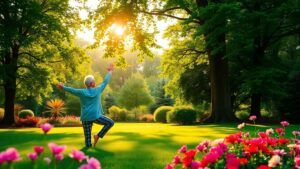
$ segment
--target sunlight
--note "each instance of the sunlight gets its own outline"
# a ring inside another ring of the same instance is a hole
[[[126,29],[120,26],[117,26],[115,29],[115,33],[120,36],[123,35],[123,34],[125,30]]]

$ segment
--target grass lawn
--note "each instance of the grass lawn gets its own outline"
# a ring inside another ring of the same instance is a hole
[[[179,126],[168,124],[146,123],[116,123],[114,127],[109,132],[104,139],[99,141],[96,148],[92,148],[87,150],[83,150],[87,155],[95,157],[101,162],[103,169],[162,169],[165,165],[171,161],[176,152],[183,144],[187,144],[189,148],[194,148],[198,143],[206,139],[216,139],[224,137],[231,133],[238,131],[235,124],[209,125]],[[64,144],[68,146],[65,155],[69,153],[72,148],[81,149],[84,147],[84,139],[83,132],[81,127],[55,127],[46,135],[42,134],[41,129],[37,128],[9,129],[0,129],[0,152],[9,147],[16,147],[24,160],[16,163],[16,168],[30,168],[30,163],[25,154],[33,151],[32,147],[36,145],[46,146],[46,151],[43,156],[51,156],[47,146],[48,142],[53,142],[60,145]],[[71,159],[67,158],[58,165],[58,168],[68,169],[69,168],[76,168],[78,164],[70,167]],[[291,137],[291,131],[300,129],[300,125],[292,125],[287,128],[288,137]],[[94,134],[103,126],[94,125],[93,132]],[[256,126],[262,132],[270,126]],[[254,127],[249,125],[245,130],[253,131]],[[40,166],[47,168],[44,162],[40,160]]]

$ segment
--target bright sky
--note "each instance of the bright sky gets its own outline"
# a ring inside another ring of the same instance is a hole
[[[165,49],[169,47],[169,42],[168,40],[163,38],[163,34],[166,29],[172,22],[168,21],[169,22],[163,21],[158,21],[157,23],[157,27],[159,32],[160,33],[155,36],[157,43]],[[80,31],[78,29],[77,34],[77,36],[90,42],[94,42],[95,40],[93,37],[93,36],[95,29],[90,29],[84,28],[84,29]],[[100,2],[100,0],[87,0],[85,4],[85,6],[92,10],[95,10]],[[117,34],[122,35],[123,31],[127,28],[123,28],[119,26],[114,26],[115,32]],[[76,0],[70,0],[70,5],[74,7],[83,7],[83,4],[76,2]],[[88,17],[88,13],[86,10],[82,10],[81,9],[80,14],[81,19],[85,19]],[[157,51],[160,53],[163,51],[159,50]]]

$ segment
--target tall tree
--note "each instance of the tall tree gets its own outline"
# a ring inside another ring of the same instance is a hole
[[[125,83],[120,90],[119,96],[118,97],[118,101],[120,104],[121,105],[128,109],[136,108],[137,107],[141,105],[148,105],[152,103],[153,101],[152,95],[151,97],[147,84],[141,74],[133,74],[131,78],[127,79]]]
[[[77,27],[78,15],[74,9],[70,7],[67,0],[28,0],[24,1],[14,0],[4,0],[0,2],[0,55],[0,84],[4,86],[5,100],[5,115],[3,123],[9,125],[14,123],[14,104],[17,88],[21,88],[21,95],[29,95],[46,94],[52,90],[51,83],[57,82],[57,79],[64,80],[66,76],[72,76],[80,73],[76,67],[85,60],[83,52],[71,43],[72,39],[71,30]]]
[[[223,1],[210,1],[204,0],[198,1],[190,1],[186,0],[180,1],[173,0],[159,1],[137,0],[139,1],[124,0],[126,1],[103,1],[100,5],[95,15],[96,35],[97,38],[103,38],[106,34],[106,39],[103,44],[107,46],[107,55],[112,56],[118,52],[124,51],[125,47],[122,39],[125,35],[120,38],[112,38],[112,34],[107,31],[110,26],[114,23],[122,25],[126,25],[127,32],[126,32],[134,43],[133,49],[141,51],[141,54],[152,55],[148,47],[154,47],[156,43],[153,43],[153,30],[147,32],[148,28],[153,28],[153,16],[165,17],[177,19],[183,24],[186,31],[190,30],[194,31],[193,38],[204,36],[205,46],[204,51],[200,51],[200,53],[207,53],[209,62],[210,70],[211,95],[212,109],[211,121],[217,122],[224,121],[231,121],[234,117],[234,116],[231,110],[228,71],[228,60],[225,56],[226,52],[225,43],[225,37],[228,13],[230,14],[232,6],[230,6]]]
[[[239,61],[243,65],[241,70],[244,83],[250,93],[251,107],[251,114],[260,117],[260,112],[262,99],[265,94],[265,91],[272,89],[271,85],[274,84],[269,82],[275,82],[279,75],[283,73],[280,69],[276,68],[276,63],[272,65],[273,61],[277,59],[278,53],[278,48],[280,45],[280,41],[289,36],[300,35],[300,25],[299,21],[300,13],[299,8],[300,4],[299,1],[290,0],[284,1],[267,0],[265,1],[256,0],[252,1],[246,0],[242,0],[238,2],[238,9],[235,13],[234,17],[231,17],[230,24],[229,23],[230,32],[228,40],[228,46],[227,55],[232,58]],[[273,85],[274,93],[280,89],[278,85]],[[270,86],[266,88],[266,81]],[[280,83],[277,79],[278,84]]]

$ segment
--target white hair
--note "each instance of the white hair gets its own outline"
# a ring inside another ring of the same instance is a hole
[[[91,83],[95,81],[94,76],[92,75],[87,75],[86,77],[85,75],[84,82],[85,86],[88,87],[92,84]]]

